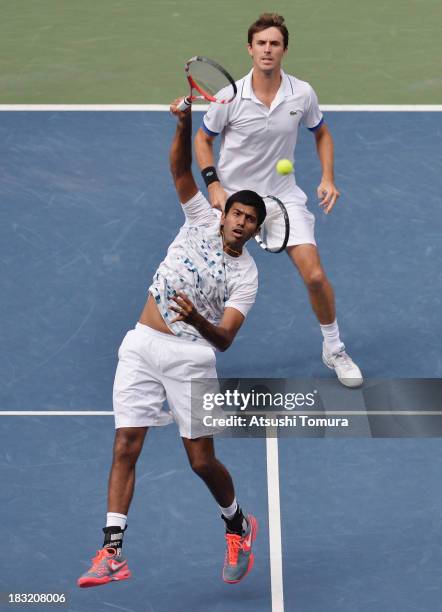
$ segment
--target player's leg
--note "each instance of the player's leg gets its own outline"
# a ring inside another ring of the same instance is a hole
[[[333,289],[326,275],[321,263],[318,250],[316,246],[312,244],[300,244],[287,248],[287,253],[297,268],[304,282],[307,289],[311,305],[315,313],[318,320],[321,325],[330,325],[335,321],[336,317],[335,302]]]
[[[103,546],[115,549],[117,555],[121,555],[123,535],[126,528],[127,516],[134,490],[135,480],[135,470],[137,461],[143,446],[148,427],[123,427],[116,430],[113,451],[113,459],[109,477],[108,490],[108,505],[106,526],[103,530],[105,535]]]
[[[134,491],[135,475],[136,463],[141,452],[148,427],[123,427],[116,430],[115,435],[113,451],[113,459],[109,477],[108,496],[108,512],[118,514],[127,515]]]
[[[287,253],[297,268],[306,286],[312,308],[319,322],[323,336],[323,361],[330,369],[334,369],[341,383],[349,387],[356,387],[362,384],[363,378],[360,370],[347,353],[341,340],[337,321],[333,288],[326,275],[321,263],[317,247],[313,244],[298,244],[287,247]]]
[[[80,577],[77,583],[81,588],[96,586],[110,582],[129,578],[131,574],[126,560],[122,554],[123,535],[126,528],[127,516],[134,490],[136,464],[144,443],[148,427],[123,427],[116,430],[113,451],[113,457],[108,486],[108,510],[106,520],[106,525],[103,529],[104,537],[103,545],[94,558],[88,571]]]
[[[202,438],[194,439],[182,438],[185,449],[192,469],[205,483],[220,507],[226,508],[231,506],[234,503],[235,495],[233,482],[230,474],[224,465],[216,458],[213,438]]]
[[[227,547],[223,570],[223,578],[225,582],[236,583],[246,576],[253,566],[254,558],[252,551],[252,545],[256,537],[258,525],[255,517],[249,514],[246,518],[236,500],[233,482],[230,474],[224,465],[216,458],[213,438],[189,439],[182,437],[191,468],[206,484],[219,506],[226,526],[226,543]]]
[[[166,390],[169,407],[178,426],[190,464],[193,470],[205,483],[218,503],[226,526],[227,551],[223,571],[223,577],[226,582],[238,582],[249,572],[253,565],[253,554],[251,548],[257,532],[257,520],[251,515],[244,516],[236,500],[232,479],[227,469],[216,457],[211,428],[204,424],[204,395],[219,391],[216,368],[216,355],[211,347],[194,342],[188,342],[178,339],[170,339],[170,351],[167,356],[168,367],[162,379]]]
[[[89,570],[82,575],[77,582],[78,586],[89,587],[127,578],[131,575],[122,552],[123,535],[126,528],[126,520],[134,489],[136,463],[141,452],[148,427],[169,424],[172,420],[171,416],[162,410],[165,397],[164,386],[159,382],[155,356],[160,340],[155,334],[150,333],[146,326],[137,325],[136,329],[129,331],[119,349],[119,360],[114,382],[113,399],[116,432],[113,453],[113,460],[109,478],[108,505],[103,547],[98,551]]]

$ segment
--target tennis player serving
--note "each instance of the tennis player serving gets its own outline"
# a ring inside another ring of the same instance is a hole
[[[341,339],[336,316],[334,292],[323,268],[314,236],[315,217],[306,207],[307,197],[296,183],[294,174],[279,175],[274,168],[278,160],[293,160],[299,125],[303,124],[314,134],[318,155],[322,169],[322,177],[317,191],[321,206],[326,214],[331,212],[340,195],[334,181],[334,149],[332,137],[319,108],[316,94],[309,84],[283,72],[281,65],[288,49],[288,30],[281,15],[265,13],[248,29],[248,51],[253,63],[252,70],[243,78],[236,82],[237,96],[230,104],[223,105],[211,104],[196,135],[195,144],[197,159],[207,186],[212,206],[222,209],[229,195],[245,183],[263,196],[269,194],[278,198],[284,203],[289,219],[290,232],[286,250],[306,285],[311,305],[320,325],[323,337],[322,359],[325,365],[334,370],[343,385],[357,388],[363,381],[361,371],[348,354]],[[213,151],[213,140],[222,134],[219,160],[216,169]],[[265,226],[272,230],[272,216],[270,211]]]
[[[177,119],[177,126],[170,152],[170,167],[179,200],[182,204],[185,221],[156,272],[149,288],[147,300],[135,329],[128,332],[119,349],[119,361],[115,377],[113,399],[116,430],[108,493],[108,509],[103,546],[97,553],[90,568],[77,581],[79,587],[90,587],[129,578],[131,574],[126,559],[122,554],[122,546],[129,508],[134,490],[135,468],[149,427],[176,422],[192,469],[205,483],[220,507],[222,517],[225,521],[227,549],[222,576],[226,582],[237,583],[249,572],[253,564],[252,545],[257,533],[257,520],[250,514],[244,515],[237,502],[232,479],[227,469],[215,456],[213,437],[194,431],[191,410],[191,379],[216,379],[215,349],[223,351],[230,346],[254,302],[258,286],[256,265],[244,245],[258,230],[266,215],[265,205],[261,197],[253,191],[238,191],[227,200],[223,214],[213,209],[196,185],[192,174],[191,115],[190,107],[185,111],[177,110],[182,98],[171,104],[171,111]],[[163,409],[166,396],[170,412]]]

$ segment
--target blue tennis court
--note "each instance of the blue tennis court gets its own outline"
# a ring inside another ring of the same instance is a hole
[[[175,125],[168,112],[41,112],[0,112],[0,227],[1,301],[0,404],[3,549],[8,558],[0,578],[0,592],[67,592],[70,612],[122,610],[155,612],[196,611],[314,612],[433,611],[441,608],[441,441],[437,439],[285,439],[279,441],[279,483],[281,510],[283,594],[272,592],[267,485],[266,441],[262,439],[219,440],[218,455],[234,475],[239,501],[259,518],[260,526],[254,570],[241,585],[225,585],[220,578],[224,549],[223,527],[216,505],[203,484],[191,473],[175,426],[150,432],[139,464],[125,545],[134,579],[81,592],[74,584],[101,543],[113,438],[112,385],[119,344],[142,310],[151,276],[182,221],[167,164],[168,149]],[[337,184],[343,194],[332,215],[325,217],[316,209],[315,189],[320,172],[311,135],[303,130],[297,150],[296,179],[308,194],[322,259],[336,292],[338,315],[345,342],[367,378],[436,378],[442,376],[441,337],[442,214],[440,210],[442,113],[427,112],[329,112],[325,116],[335,139]],[[338,384],[320,360],[321,338],[302,283],[286,255],[268,255],[251,246],[261,274],[257,302],[231,349],[218,357],[218,372],[222,377],[315,378]],[[71,416],[57,414],[69,411],[102,411],[102,416]],[[9,412],[51,411],[53,415],[5,415]]]

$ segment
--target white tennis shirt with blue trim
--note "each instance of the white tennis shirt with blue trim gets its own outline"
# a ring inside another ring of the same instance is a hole
[[[221,146],[217,169],[221,184],[228,194],[244,189],[251,189],[263,196],[270,194],[278,197],[285,202],[306,202],[307,198],[305,194],[296,183],[295,175],[280,176],[274,167],[279,159],[288,159],[294,162],[294,157],[299,123],[303,124],[311,131],[318,129],[323,122],[323,116],[319,108],[317,96],[310,84],[281,71],[281,85],[270,107],[265,106],[254,94],[252,86],[252,70],[243,78],[236,82],[238,94],[230,104],[222,104],[212,103],[203,119],[202,129],[211,136],[221,135]]]

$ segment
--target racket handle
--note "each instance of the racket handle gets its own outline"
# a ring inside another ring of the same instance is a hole
[[[177,105],[177,109],[180,111],[184,111],[192,104],[191,100],[187,97],[184,97],[182,101]]]

